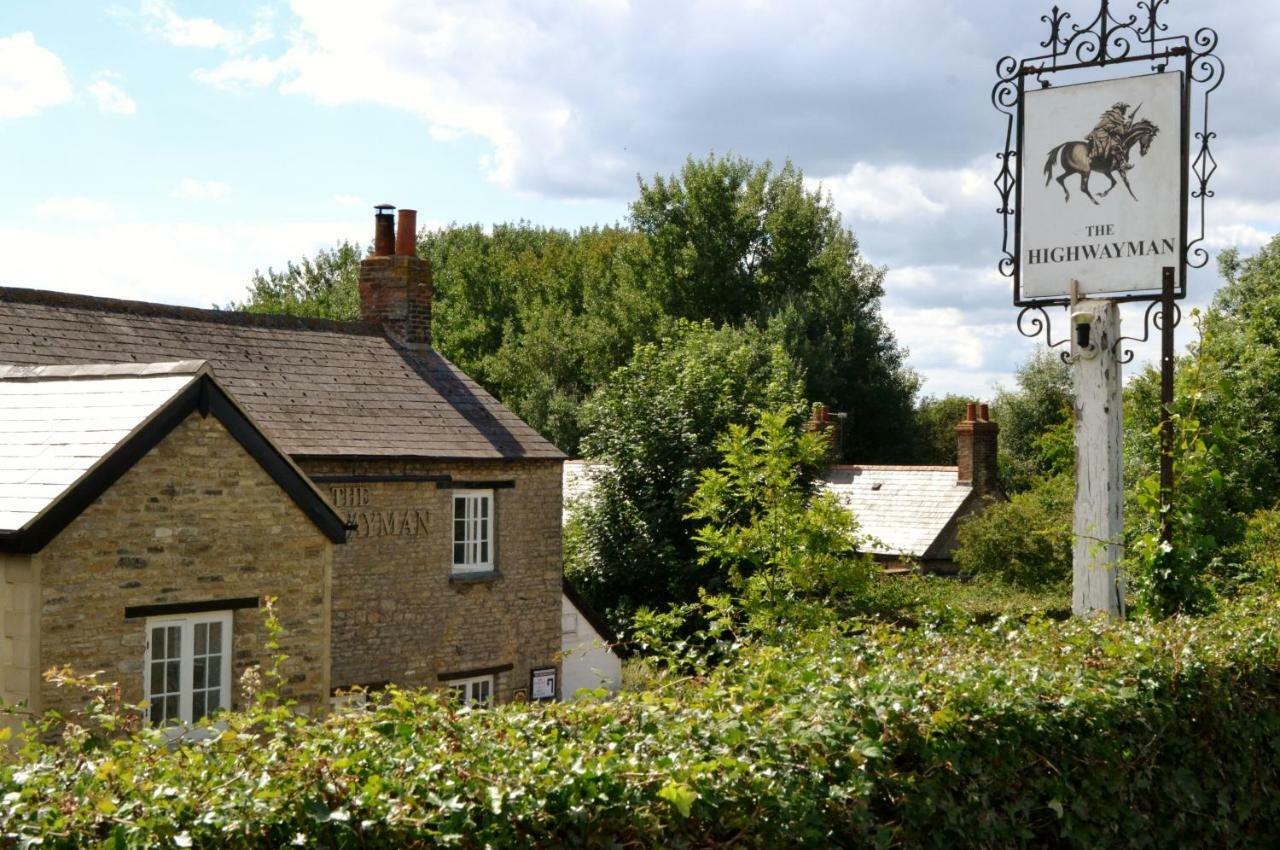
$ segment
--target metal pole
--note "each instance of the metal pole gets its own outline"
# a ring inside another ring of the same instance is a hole
[[[1165,266],[1163,270],[1161,305],[1161,421],[1160,444],[1160,483],[1161,523],[1160,538],[1163,550],[1167,552],[1172,541],[1173,439],[1172,411],[1174,391],[1174,317],[1175,267]]]

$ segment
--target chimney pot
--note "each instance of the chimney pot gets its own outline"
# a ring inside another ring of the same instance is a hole
[[[989,421],[989,408],[987,403],[981,403],[979,410],[979,417],[981,421]]]
[[[973,401],[966,404],[966,421],[972,422],[976,420],[976,405]]]
[[[391,256],[395,251],[395,223],[390,211],[396,209],[390,204],[378,204],[375,208],[374,256]]]
[[[416,211],[402,208],[398,212],[398,219],[395,236],[395,254],[399,256],[416,256],[417,252],[416,234],[417,230],[416,223]]]

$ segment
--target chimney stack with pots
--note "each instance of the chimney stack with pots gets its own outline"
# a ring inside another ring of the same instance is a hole
[[[958,457],[958,483],[971,485],[979,494],[994,493],[998,491],[997,440],[999,429],[995,422],[990,421],[988,404],[979,405],[971,402],[966,405],[966,418],[956,426]]]
[[[398,229],[391,214],[394,206],[382,204],[375,207],[374,254],[362,261],[359,274],[359,287],[361,314],[364,320],[379,323],[392,338],[415,353],[424,353],[430,349],[433,288],[432,271],[429,262],[418,258],[416,251],[416,210],[401,209],[398,213]]]

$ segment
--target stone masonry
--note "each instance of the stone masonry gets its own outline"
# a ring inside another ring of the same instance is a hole
[[[437,687],[446,678],[473,671],[495,671],[497,701],[510,701],[514,689],[527,688],[531,668],[556,665],[561,641],[559,611],[562,579],[561,526],[561,463],[557,460],[468,462],[392,461],[338,462],[309,458],[301,463],[342,515],[357,527],[335,552],[333,580],[333,687],[397,685]],[[452,497],[455,489],[473,484],[481,490],[494,483],[495,574],[452,576]],[[427,481],[331,481],[330,475],[356,479],[403,477],[450,479]]]
[[[129,470],[30,561],[41,585],[38,646],[39,669],[68,664],[78,672],[103,671],[103,679],[119,682],[126,702],[142,701],[145,619],[125,619],[126,606],[272,596],[278,597],[276,609],[285,631],[282,638],[288,694],[309,710],[323,710],[329,694],[330,602],[332,544],[216,419],[193,413]],[[246,609],[233,612],[232,704],[240,706],[239,679],[248,666],[265,662],[263,611]],[[82,701],[78,695],[42,686],[39,710],[78,708]]]

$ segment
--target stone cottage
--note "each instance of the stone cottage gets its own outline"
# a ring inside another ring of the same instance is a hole
[[[263,619],[256,610],[268,595],[278,598],[288,695],[305,709],[323,710],[329,700],[331,574],[335,545],[345,540],[345,523],[316,488],[233,399],[202,360],[187,362],[82,366],[0,366],[0,694],[8,704],[24,701],[33,711],[77,709],[84,695],[57,689],[42,679],[42,671],[64,665],[118,682],[127,703],[146,703],[153,722],[194,721],[236,703],[238,677],[249,664],[266,664]]]
[[[135,363],[195,359],[205,361],[223,387],[349,526],[347,542],[332,551],[329,687],[336,690],[387,685],[453,687],[468,701],[484,703],[558,693],[558,659],[561,648],[561,452],[431,348],[432,287],[431,265],[416,256],[415,213],[399,210],[399,234],[388,208],[378,208],[373,255],[363,261],[359,281],[362,321],[346,322],[188,308],[13,288],[0,288],[0,364],[29,365]],[[229,596],[223,587],[186,576],[175,594],[210,606]],[[246,519],[239,535],[256,536],[262,531]],[[60,657],[51,645],[48,660]]]

